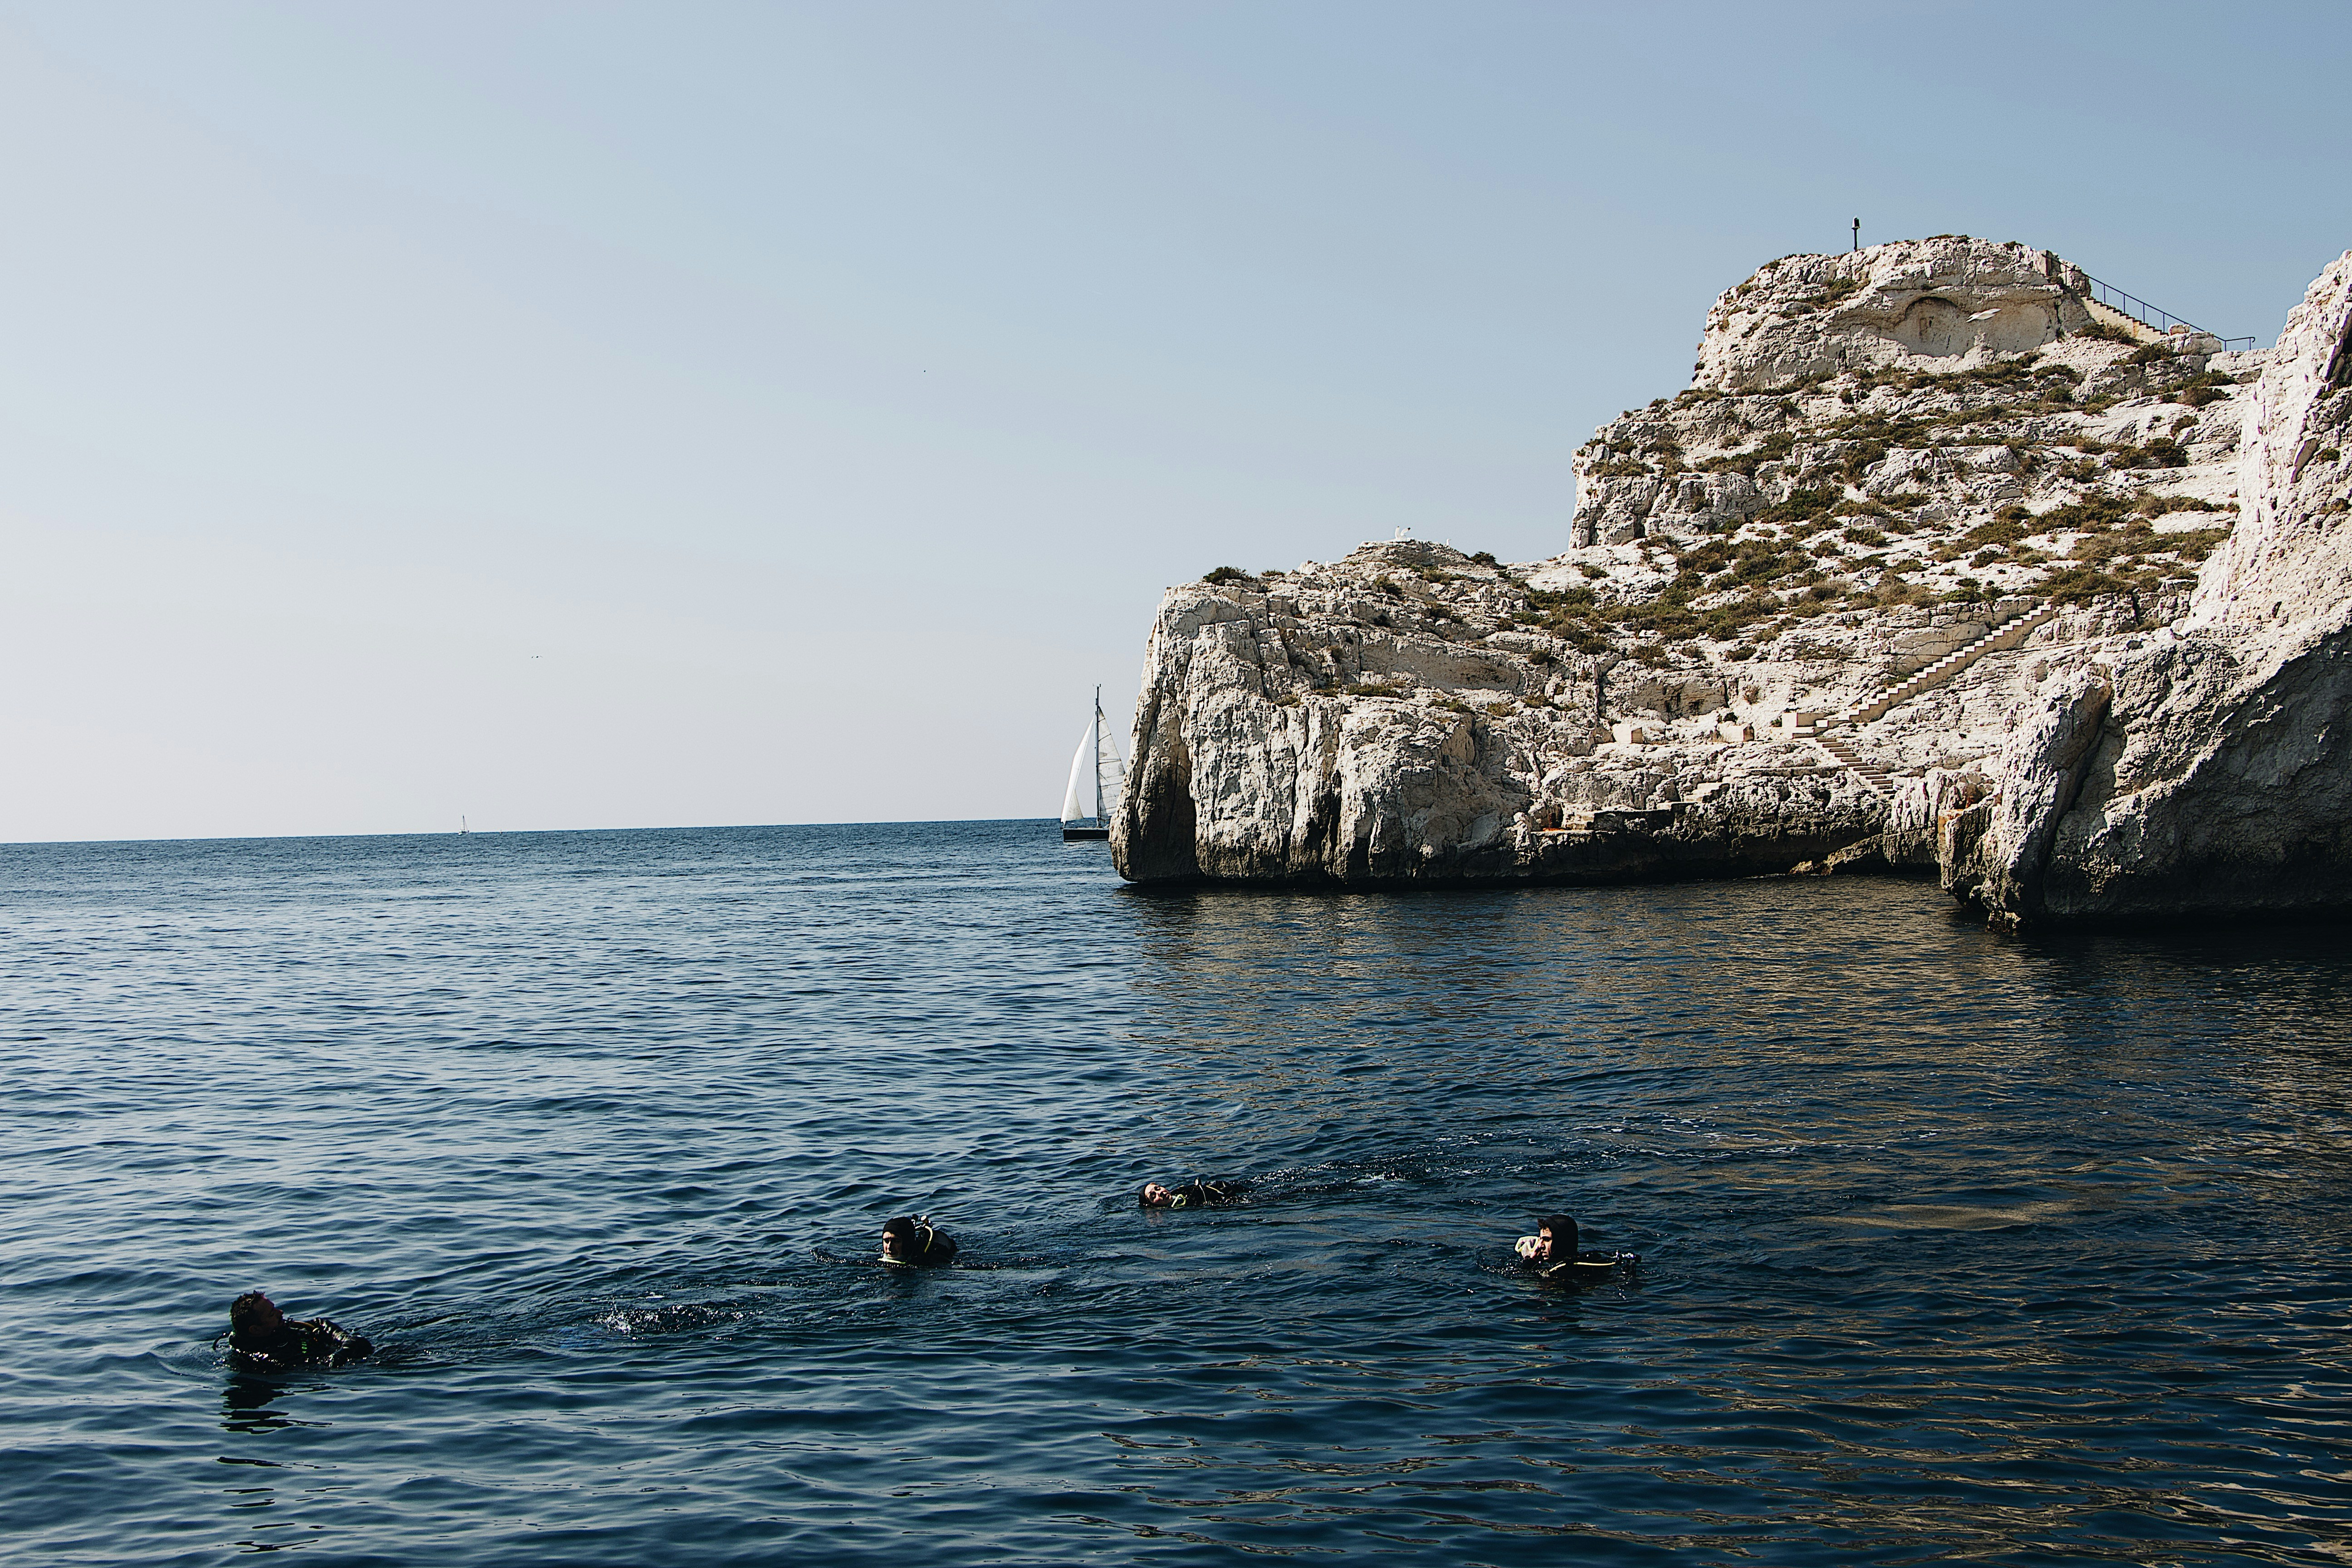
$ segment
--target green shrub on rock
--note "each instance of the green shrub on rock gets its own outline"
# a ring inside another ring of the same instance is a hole
[[[2053,574],[2042,584],[2042,591],[2052,602],[2062,604],[2082,603],[2103,595],[2124,591],[2128,584],[2092,566],[2075,566]]]

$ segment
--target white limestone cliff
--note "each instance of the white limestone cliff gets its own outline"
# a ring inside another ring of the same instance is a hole
[[[2347,366],[2308,300],[2272,363],[2192,332],[2160,335],[2092,301],[2080,268],[2026,247],[1947,237],[1775,262],[1716,303],[1691,388],[1609,423],[1581,450],[1570,551],[1517,566],[1415,541],[1363,546],[1338,563],[1255,574],[1226,569],[1170,591],[1151,633],[1129,794],[1113,825],[1112,849],[1124,876],[1381,884],[1703,877],[1843,867],[1944,867],[1950,889],[2005,921],[2100,910],[2128,894],[2148,831],[2195,833],[2153,806],[2178,776],[2183,802],[2210,812],[2221,773],[2194,759],[2195,705],[2279,688],[2294,627],[2329,624],[2349,560],[2324,519],[2341,521],[2346,478],[2326,410]],[[2260,607],[2273,658],[2227,629]]]

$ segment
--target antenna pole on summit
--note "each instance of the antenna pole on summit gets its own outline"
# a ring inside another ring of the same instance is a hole
[[[1859,247],[1859,220],[1857,216],[1853,221],[1853,250],[1858,252]]]

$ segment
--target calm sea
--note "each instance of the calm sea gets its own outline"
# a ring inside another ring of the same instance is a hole
[[[316,1564],[1422,1562],[1453,1563],[2340,1563],[2352,1558],[2352,967],[2341,928],[2009,941],[1955,919],[1930,886],[1846,880],[1391,897],[1123,889],[1099,845],[1064,847],[1045,823],[28,847],[0,848],[1,1167],[0,1543],[22,1563],[208,1563],[281,1549]],[[378,1360],[332,1373],[241,1374],[212,1344],[232,1295],[251,1287],[376,1336]],[[1577,1295],[1501,1272],[1511,1238],[1555,1207],[1643,1260],[1636,1278]],[[902,1279],[868,1262],[884,1218],[925,1210],[963,1242],[966,1268]],[[1141,1215],[1129,1194],[1147,1176],[1245,1176],[1257,1201],[1234,1212]]]

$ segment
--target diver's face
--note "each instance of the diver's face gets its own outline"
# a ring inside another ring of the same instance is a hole
[[[905,1238],[898,1234],[886,1230],[882,1235],[881,1250],[885,1258],[897,1258],[902,1256],[901,1247]]]
[[[1536,1257],[1548,1260],[1551,1258],[1553,1247],[1553,1235],[1548,1227],[1538,1229]]]
[[[1167,1206],[1172,1203],[1173,1194],[1171,1189],[1158,1183],[1150,1183],[1144,1186],[1141,1193],[1143,1203],[1148,1206]]]

